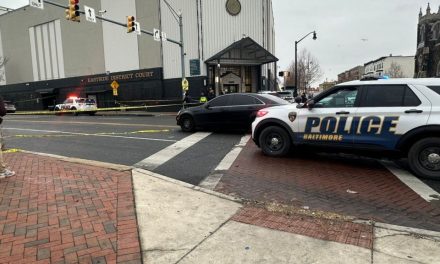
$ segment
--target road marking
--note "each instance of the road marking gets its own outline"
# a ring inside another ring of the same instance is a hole
[[[405,184],[425,200],[429,202],[436,201],[440,200],[440,194],[420,180],[415,176],[409,172],[396,166],[393,162],[385,161],[381,161],[382,164],[398,178]]]
[[[134,165],[135,167],[139,167],[150,170],[153,170],[166,162],[170,160],[185,150],[190,147],[197,143],[211,134],[212,133],[208,133],[200,132],[191,135],[160,151],[139,162]]]
[[[238,156],[241,152],[244,146],[246,145],[250,138],[250,135],[246,135],[241,138],[240,142],[236,145],[234,147],[222,160],[215,169],[213,173],[212,173],[201,182],[200,182],[199,186],[207,189],[214,190],[217,185],[223,176],[225,171],[229,170],[232,165]]]
[[[142,124],[136,123],[138,124],[126,123],[108,123],[86,122],[76,121],[72,122],[54,121],[44,121],[28,120],[20,119],[22,120],[7,119],[7,122],[21,122],[36,123],[40,123],[61,124],[78,124],[95,125],[93,126],[100,125],[121,126],[132,126],[149,127],[153,127],[174,128],[181,128],[178,126],[166,125],[146,124]]]
[[[33,129],[13,128],[2,128],[5,130],[29,131],[35,132],[54,133],[56,133],[69,135],[90,136],[100,137],[119,138],[127,139],[144,140],[151,141],[172,142],[176,142],[177,140],[160,139],[150,138],[137,137],[119,136],[115,135],[99,134],[79,133],[75,132],[69,132],[54,130],[39,130]]]

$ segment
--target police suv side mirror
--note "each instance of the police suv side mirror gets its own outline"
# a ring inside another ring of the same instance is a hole
[[[302,98],[299,96],[297,97],[295,97],[295,103],[300,104],[302,102]]]
[[[314,100],[310,100],[307,102],[307,106],[310,111],[314,106],[315,104]]]

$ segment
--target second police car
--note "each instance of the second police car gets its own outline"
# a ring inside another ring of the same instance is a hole
[[[53,110],[58,111],[57,114],[61,114],[61,112],[66,111],[71,111],[74,115],[78,115],[80,113],[85,113],[90,115],[94,115],[96,113],[97,109],[97,105],[95,100],[94,99],[86,98],[80,98],[73,96],[72,96],[68,98],[61,104],[57,104]]]
[[[366,151],[385,156],[396,154],[401,157],[407,157],[410,168],[417,176],[440,180],[440,79],[389,79],[387,80],[377,80],[355,81],[340,84],[322,93],[303,105],[286,105],[263,109],[258,112],[255,120],[252,125],[252,137],[254,141],[262,150],[264,154],[271,156],[281,156],[287,154],[293,146],[302,145],[309,145],[323,147],[341,152],[348,151],[358,153],[362,151]]]

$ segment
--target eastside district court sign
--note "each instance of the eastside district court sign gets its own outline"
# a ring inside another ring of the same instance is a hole
[[[114,74],[104,75],[100,75],[89,77],[83,80],[86,84],[99,84],[101,83],[106,84],[111,83],[114,81],[121,82],[140,81],[155,80],[159,80],[162,78],[162,74],[161,69],[157,68],[154,69],[125,72]]]

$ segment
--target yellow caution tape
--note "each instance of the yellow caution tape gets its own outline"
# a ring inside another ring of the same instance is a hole
[[[56,137],[63,137],[84,136],[92,136],[97,135],[95,136],[106,135],[127,135],[131,134],[152,133],[157,133],[168,132],[171,130],[165,129],[163,130],[144,130],[128,132],[114,132],[94,133],[89,134],[91,133],[65,134],[45,134],[15,135],[5,136],[5,138],[37,138]]]
[[[95,112],[116,111],[137,110],[143,110],[147,111],[149,107],[150,108],[155,108],[171,106],[182,106],[182,104],[169,104],[165,105],[161,105],[143,106],[134,106],[118,107],[102,108],[98,108],[94,110],[72,110],[50,111],[33,111],[17,112],[9,114],[7,115],[53,115],[67,113],[82,113]],[[196,103],[192,104],[186,104],[186,106],[193,106],[200,105],[199,103]]]
[[[1,152],[6,153],[13,153],[20,152],[23,150],[19,149],[8,149],[4,151]]]

